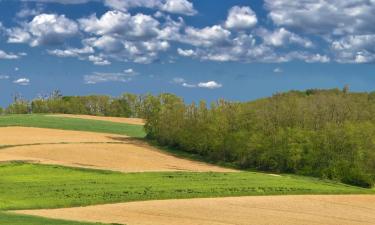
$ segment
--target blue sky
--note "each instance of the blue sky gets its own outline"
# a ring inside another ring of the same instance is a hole
[[[254,1],[236,0],[102,0],[0,0],[0,106],[8,105],[14,93],[19,93],[30,99],[59,88],[64,95],[106,94],[115,96],[124,92],[147,93],[171,92],[184,97],[188,102],[201,99],[211,101],[220,98],[235,100],[248,100],[271,95],[276,92],[295,89],[344,87],[347,83],[353,91],[374,91],[375,79],[374,66],[375,54],[375,1],[371,0],[297,0],[293,1],[275,0]]]

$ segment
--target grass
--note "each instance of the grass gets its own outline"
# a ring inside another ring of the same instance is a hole
[[[143,138],[145,134],[143,127],[144,126],[104,121],[86,119],[70,118],[56,117],[34,114],[30,115],[10,115],[0,116],[0,127],[15,126],[31,127],[46,128],[67,130],[84,131],[125,135],[138,138]]]
[[[3,225],[105,225],[101,223],[92,223],[78,222],[62,220],[49,219],[40,217],[30,216],[19,215],[10,213],[4,213],[0,212],[0,224]]]
[[[375,194],[374,190],[361,188],[310,178],[294,176],[283,176],[279,177],[255,172],[223,173],[162,172],[140,173],[131,173],[125,174],[107,171],[71,168],[59,166],[43,165],[20,163],[6,163],[0,165],[0,210],[34,209],[47,208],[57,208],[92,205],[96,204],[163,199],[173,199],[205,197],[243,196],[260,195],[312,194]]]

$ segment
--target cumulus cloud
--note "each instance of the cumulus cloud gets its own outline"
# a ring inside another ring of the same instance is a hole
[[[263,38],[265,44],[275,46],[275,47],[286,46],[290,44],[297,44],[302,46],[306,48],[310,48],[313,47],[313,43],[309,40],[289,31],[284,28],[279,28],[272,32],[263,28],[262,28],[258,30],[258,32],[259,36]]]
[[[131,8],[143,7],[146,8],[156,9],[167,12],[172,13],[186,15],[194,15],[198,12],[194,9],[193,3],[187,0],[136,0],[138,1],[130,0],[105,0],[105,5],[106,5],[111,8],[122,11],[126,11]]]
[[[177,51],[179,55],[187,57],[195,56],[196,54],[194,50],[190,49],[186,49],[186,50],[179,48],[178,47]]]
[[[97,18],[95,14],[87,18],[83,18],[79,20],[81,28],[92,36],[83,40],[84,45],[95,49],[102,52],[102,55],[120,61],[130,61],[138,63],[148,63],[152,62],[158,58],[158,53],[169,49],[170,45],[166,39],[172,37],[168,34],[176,31],[177,24],[167,19],[166,25],[161,26],[159,22],[151,16],[139,13],[135,15],[132,15],[126,12],[114,11],[108,11],[99,18]]]
[[[84,76],[84,82],[87,84],[94,84],[106,82],[128,82],[132,80],[133,78],[137,73],[133,70],[131,68],[131,72],[129,69],[125,70],[125,71],[117,73],[112,73],[94,72],[93,74],[87,75]]]
[[[111,62],[104,58],[100,56],[90,55],[89,57],[88,55],[88,60],[92,62],[96,65],[103,66],[112,64],[111,63]]]
[[[229,28],[230,29],[245,29],[250,28],[256,25],[258,20],[255,13],[250,7],[246,7],[234,6],[229,11],[227,19],[225,22],[225,27]]]
[[[25,55],[25,53],[16,53],[18,54],[12,53],[8,53],[2,50],[0,50],[0,59],[8,59],[10,60],[15,59],[19,59],[20,57]]]
[[[54,55],[60,57],[78,57],[83,54],[87,54],[94,53],[94,52],[93,48],[86,46],[83,48],[70,48],[63,50],[59,49],[51,50],[46,51],[51,55]]]
[[[159,22],[150,16],[146,15],[140,13],[133,16],[128,13],[117,11],[108,11],[99,18],[97,18],[95,14],[87,18],[83,18],[79,20],[81,27],[84,31],[98,35],[109,35],[107,34],[124,36],[128,38],[141,38],[145,39],[157,36],[158,30]]]
[[[53,45],[62,44],[65,40],[74,36],[78,33],[78,26],[76,22],[65,17],[65,15],[49,14],[41,14],[36,16],[28,23],[24,23],[22,27],[18,27],[7,29],[8,39],[8,43],[28,43],[32,46],[47,45]]]
[[[190,88],[203,88],[212,89],[221,88],[222,86],[222,84],[215,82],[217,81],[200,82],[196,84],[190,83],[189,83],[183,78],[179,77],[175,77],[174,79],[173,77],[172,83],[178,84],[179,85],[183,87]]]
[[[219,25],[213,25],[215,26],[207,27],[200,29],[192,27],[187,27],[185,30],[185,35],[179,40],[182,42],[190,44],[194,46],[202,46],[207,47],[224,45],[229,42],[229,38],[231,34],[232,33],[228,30]]]
[[[221,88],[222,86],[222,84],[218,83],[215,81],[209,81],[207,82],[202,82],[198,83],[198,87],[204,88],[213,89]]]
[[[166,12],[179,14],[190,15],[195,15],[197,12],[194,8],[192,3],[186,0],[166,0],[162,5],[160,8],[160,10],[166,11]]]
[[[347,33],[351,34],[366,33],[370,31],[374,31],[373,21],[375,20],[375,2],[364,0],[352,1],[332,0],[328,1],[304,0],[284,1],[286,0],[265,0],[265,7],[269,12],[269,16],[276,25],[285,26],[304,31],[309,33],[338,35]]]
[[[13,83],[16,84],[24,86],[26,86],[30,84],[30,79],[28,78],[20,78],[15,80],[14,79]]]

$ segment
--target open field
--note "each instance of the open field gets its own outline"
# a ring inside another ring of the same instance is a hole
[[[91,120],[87,119],[69,118],[55,117],[51,116],[32,114],[34,115],[12,115],[0,116],[0,127],[14,126],[46,128],[66,130],[87,131],[102,133],[116,134],[125,135],[132,137],[143,138],[145,134],[143,126],[130,124],[110,122],[109,121]]]
[[[115,117],[101,116],[85,115],[67,114],[51,114],[53,115],[48,115],[46,116],[51,116],[69,118],[90,119],[93,120],[107,121],[112,122],[129,124],[138,125],[144,125],[144,123],[145,123],[143,119],[135,118],[131,118]]]
[[[263,195],[319,194],[365,194],[375,193],[375,190],[361,188],[309,178],[290,176],[273,176],[266,174],[249,172],[233,173],[202,173],[180,172],[124,173],[120,173],[98,170],[92,170],[45,165],[18,163],[0,164],[0,210],[35,209],[57,208],[79,206],[84,206],[97,204],[127,202],[131,201],[212,197]]]
[[[206,172],[210,171],[217,172],[233,172],[234,170],[223,168],[205,163],[182,159],[176,157],[161,151],[141,141],[126,136],[88,132],[59,130],[42,128],[8,127],[0,127],[0,142],[3,146],[0,152],[0,161],[29,161],[37,163],[61,165],[79,167],[110,170],[125,172],[166,171],[187,171]]]
[[[96,223],[80,222],[75,221],[59,220],[51,219],[39,217],[32,216],[22,215],[11,213],[6,213],[0,212],[0,224],[3,225],[103,225],[105,224],[94,222]]]
[[[90,225],[86,223],[72,222],[8,213],[3,210],[21,210],[25,214],[61,219],[134,225],[163,224],[189,225],[202,224],[214,225],[225,224],[248,224],[253,221],[260,225],[287,224],[295,225],[336,224],[344,225],[369,224],[373,223],[374,200],[375,189],[366,189],[318,179],[289,175],[277,175],[261,173],[236,171],[196,161],[178,158],[179,154],[169,150],[173,155],[150,145],[141,139],[144,135],[142,126],[113,122],[76,118],[64,118],[56,116],[34,115],[20,115],[18,116],[0,116],[0,162],[0,211],[0,225],[46,225]],[[293,196],[305,194],[312,195],[325,194],[367,194],[362,196]],[[22,160],[30,162],[3,162]],[[182,157],[193,159],[185,153]],[[239,196],[259,196],[257,197],[237,197]],[[274,196],[276,195],[294,195],[292,196]],[[44,209],[35,211],[22,210]],[[79,206],[83,208],[68,208]]]
[[[1,146],[11,146],[18,145],[37,144],[60,143],[71,143],[94,142],[100,143],[113,142],[122,142],[122,139],[127,136],[120,135],[89,132],[76,131],[62,130],[42,128],[24,127],[0,127],[0,142]]]
[[[179,158],[164,153],[146,144],[144,145],[135,141],[130,140],[116,144],[101,143],[85,144],[52,144],[24,146],[9,148],[0,150],[0,161],[14,161],[19,160],[28,161],[45,164],[62,165],[67,166],[88,168],[110,170],[124,172],[176,171],[215,172],[235,172],[235,170],[223,168],[216,166],[189,160]]]
[[[167,224],[180,225],[218,225],[227,224],[246,225],[250,224],[265,225],[279,225],[283,224],[294,225],[368,225],[375,224],[375,196],[360,195],[338,196],[264,196],[219,198],[179,200],[165,200],[114,204],[62,209],[21,211],[17,213],[41,216],[52,218],[74,219],[80,221],[97,221],[109,223],[115,223],[135,225],[163,225]]]

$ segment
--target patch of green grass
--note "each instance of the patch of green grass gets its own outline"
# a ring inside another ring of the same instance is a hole
[[[0,225],[105,225],[101,223],[94,223],[78,222],[62,220],[49,219],[40,217],[30,216],[20,215],[8,213],[4,213],[0,212]]]
[[[145,136],[145,132],[143,126],[105,121],[85,119],[72,118],[56,117],[34,114],[29,114],[25,115],[10,115],[0,116],[0,127],[13,126],[35,127],[42,128],[47,128],[67,130],[84,131],[117,134],[125,135],[138,138],[142,138]]]
[[[131,173],[125,174],[114,172],[84,169],[70,168],[59,166],[30,164],[24,163],[6,163],[0,165],[0,210],[32,209],[45,208],[57,208],[109,203],[161,199],[174,199],[204,197],[240,196],[261,195],[310,194],[358,194],[375,193],[374,190],[361,188],[310,178],[291,176],[278,177],[260,173],[249,172],[231,173],[203,173],[181,172],[165,172]]]

